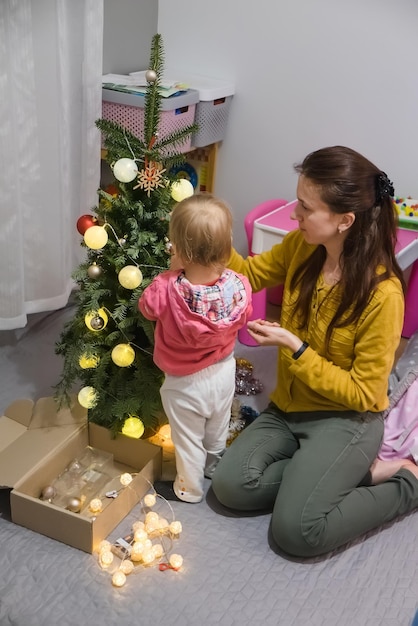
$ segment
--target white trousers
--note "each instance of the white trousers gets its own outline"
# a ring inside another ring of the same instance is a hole
[[[171,435],[175,450],[177,476],[172,487],[178,498],[188,502],[200,502],[203,496],[204,475],[210,478],[225,449],[231,413],[231,407],[235,391],[235,378],[236,362],[232,353],[230,356],[217,363],[194,374],[186,376],[178,376],[166,375],[161,390],[162,403],[171,428]]]

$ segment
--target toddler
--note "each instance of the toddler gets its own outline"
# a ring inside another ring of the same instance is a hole
[[[144,291],[138,305],[141,312],[147,319],[156,321],[155,331],[154,362],[166,374],[161,390],[162,403],[170,425],[175,452],[177,475],[169,492],[156,489],[165,497],[193,503],[201,501],[203,496],[204,477],[210,478],[225,448],[235,388],[235,361],[233,353],[238,331],[245,324],[251,313],[251,290],[247,278],[226,268],[232,245],[232,214],[224,202],[209,194],[197,194],[182,201],[175,206],[170,219],[169,232],[171,251],[170,269],[158,275]]]

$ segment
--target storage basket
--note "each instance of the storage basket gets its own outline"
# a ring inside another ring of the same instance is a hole
[[[201,101],[197,104],[196,109],[195,121],[198,125],[199,129],[192,137],[192,147],[203,147],[223,140],[225,134],[232,100],[232,96],[228,96],[209,101]]]
[[[203,147],[223,140],[225,136],[232,100],[235,90],[234,85],[230,82],[223,80],[189,73],[177,70],[170,73],[177,76],[192,89],[198,91],[199,97],[199,101],[196,106],[195,122],[199,125],[198,131],[192,136],[191,145],[196,148]]]
[[[144,114],[145,96],[108,89],[102,89],[102,119],[110,120],[124,127],[137,137],[144,140]],[[185,128],[195,122],[196,106],[200,96],[196,90],[189,90],[177,96],[172,96],[161,100],[161,115],[158,129],[159,139],[163,139],[172,133]],[[191,147],[191,136],[176,148],[176,152],[188,152]]]

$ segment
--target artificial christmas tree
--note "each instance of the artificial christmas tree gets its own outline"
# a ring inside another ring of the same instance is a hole
[[[160,35],[155,35],[152,41],[149,70],[145,73],[148,84],[145,96],[143,137],[138,138],[116,123],[102,119],[95,122],[102,133],[107,161],[111,167],[115,180],[108,190],[98,189],[99,202],[90,215],[82,215],[77,222],[77,228],[82,236],[87,258],[72,274],[78,286],[75,295],[77,302],[76,315],[65,325],[55,351],[64,357],[63,373],[54,394],[60,404],[67,402],[78,383],[78,400],[88,411],[89,420],[117,432],[139,436],[154,432],[163,417],[159,391],[163,375],[153,362],[153,324],[142,317],[137,307],[138,299],[156,274],[168,268],[169,261],[167,236],[169,215],[175,203],[193,192],[193,186],[186,180],[176,180],[175,172],[186,157],[179,149],[196,129],[193,124],[159,139],[158,133],[161,111],[161,94],[159,89],[163,68],[163,48]]]

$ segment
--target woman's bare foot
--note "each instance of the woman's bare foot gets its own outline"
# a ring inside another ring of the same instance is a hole
[[[384,482],[396,474],[401,469],[408,469],[418,480],[418,465],[407,459],[399,459],[391,461],[384,461],[377,458],[372,464],[370,468],[372,483],[374,485]]]

